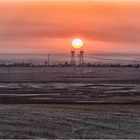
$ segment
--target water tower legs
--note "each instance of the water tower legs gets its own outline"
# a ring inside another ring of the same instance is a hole
[[[83,65],[83,61],[84,53],[83,49],[80,49],[79,58],[79,65]]]
[[[77,50],[73,49],[71,51],[71,65],[76,65],[76,51]],[[83,65],[83,61],[84,53],[83,49],[80,49],[79,53],[78,57],[79,55],[79,60],[78,65],[81,65],[79,66]]]
[[[76,65],[75,54],[75,49],[72,49],[71,52],[71,65]]]

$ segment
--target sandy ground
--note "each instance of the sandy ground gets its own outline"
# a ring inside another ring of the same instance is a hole
[[[75,138],[111,138],[140,138],[140,68],[84,68],[64,68],[41,68],[37,67],[33,68],[27,68],[23,67],[13,68],[1,67],[0,70],[0,138],[50,138]]]
[[[120,138],[118,139],[125,138],[133,139],[136,138],[140,138],[140,111],[138,105],[10,105],[0,105],[0,138],[19,138],[17,139],[24,138],[57,138],[61,139],[63,138],[67,139],[74,138],[74,139],[78,138],[85,139],[90,138],[113,139]]]

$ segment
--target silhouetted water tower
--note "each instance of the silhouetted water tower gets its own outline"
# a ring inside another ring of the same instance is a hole
[[[76,64],[76,59],[77,53],[76,53],[78,50],[78,54],[79,60],[78,65],[83,65],[84,49],[83,51],[83,41],[79,39],[74,39],[72,42],[71,56],[71,65],[76,65],[77,63]]]

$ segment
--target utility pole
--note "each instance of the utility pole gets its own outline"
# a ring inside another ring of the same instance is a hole
[[[50,66],[50,54],[48,54],[48,66]]]

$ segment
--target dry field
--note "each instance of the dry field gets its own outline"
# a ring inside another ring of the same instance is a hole
[[[83,139],[92,138],[106,138],[110,139],[117,138],[130,138],[128,139],[140,138],[140,111],[138,105],[68,105],[45,104],[41,105],[0,105],[0,138],[19,138],[17,139],[24,138],[58,138],[62,139],[63,138],[67,139],[74,138],[85,138]]]
[[[136,138],[140,138],[140,68],[93,68],[71,68],[67,67],[63,68],[56,68],[48,67],[50,68],[32,67],[28,68],[22,67],[15,68],[1,67],[0,70],[0,138],[61,138],[93,138],[130,138],[128,139]]]
[[[47,82],[86,82],[112,83],[132,83],[132,84],[136,83],[140,84],[140,68],[130,67],[80,67],[75,68],[73,67],[27,67],[29,68],[25,67],[0,67],[0,82],[19,82],[23,83],[26,82],[32,83]]]

